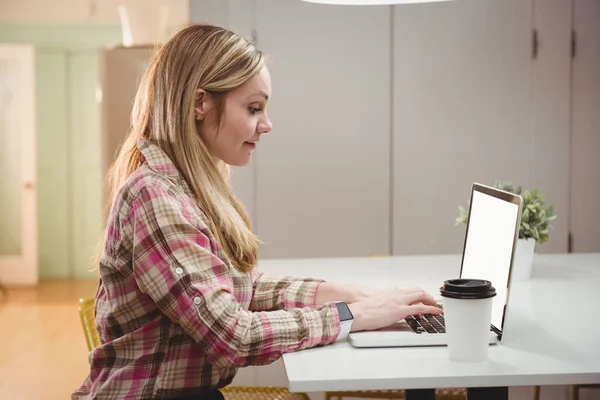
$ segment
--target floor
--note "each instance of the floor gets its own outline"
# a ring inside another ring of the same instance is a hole
[[[79,297],[94,297],[97,281],[46,281],[34,288],[10,288],[6,294],[0,296],[0,399],[12,399],[27,400],[31,399],[60,400],[69,399],[71,394],[88,374],[87,350],[77,311]]]

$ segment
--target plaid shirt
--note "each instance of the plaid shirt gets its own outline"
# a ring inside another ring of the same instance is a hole
[[[338,312],[332,303],[317,308],[314,301],[319,280],[268,276],[259,272],[242,273],[234,269],[207,226],[205,217],[197,206],[188,187],[169,158],[155,144],[141,139],[138,144],[143,156],[143,163],[126,182],[117,197],[110,215],[105,250],[99,266],[101,278],[96,297],[96,322],[101,344],[89,354],[90,373],[71,399],[166,399],[171,397],[197,395],[203,390],[222,387],[230,383],[239,367],[272,363],[284,353],[334,342],[340,331]]]

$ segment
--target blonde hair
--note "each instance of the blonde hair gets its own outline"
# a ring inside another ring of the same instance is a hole
[[[141,164],[141,153],[137,146],[139,137],[146,138],[158,146],[173,162],[195,197],[198,206],[206,216],[217,241],[235,268],[242,272],[251,271],[257,262],[259,241],[256,235],[252,232],[249,219],[242,203],[238,200],[229,184],[229,166],[222,161],[215,161],[200,137],[194,116],[194,107],[197,89],[201,88],[212,95],[215,101],[219,125],[223,116],[225,99],[228,93],[256,75],[265,64],[264,56],[250,41],[224,28],[207,25],[192,25],[181,30],[156,52],[140,83],[133,106],[130,131],[107,175],[109,211],[113,204],[115,195],[126,180]]]

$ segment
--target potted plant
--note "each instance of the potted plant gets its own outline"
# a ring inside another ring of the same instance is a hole
[[[546,207],[543,194],[536,190],[525,190],[520,186],[516,186],[509,182],[501,181],[496,181],[493,186],[498,189],[519,195],[523,198],[522,211],[519,233],[513,262],[512,275],[512,279],[517,280],[526,280],[531,276],[531,272],[536,243],[543,244],[549,240],[549,232],[552,228],[550,223],[556,219],[556,216],[553,205]],[[468,210],[459,205],[459,214],[455,221],[455,225],[467,224],[468,216]]]

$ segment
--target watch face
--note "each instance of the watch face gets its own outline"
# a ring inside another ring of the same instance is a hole
[[[345,321],[352,320],[353,316],[348,306],[345,302],[338,302],[336,304],[339,315],[340,321]]]

